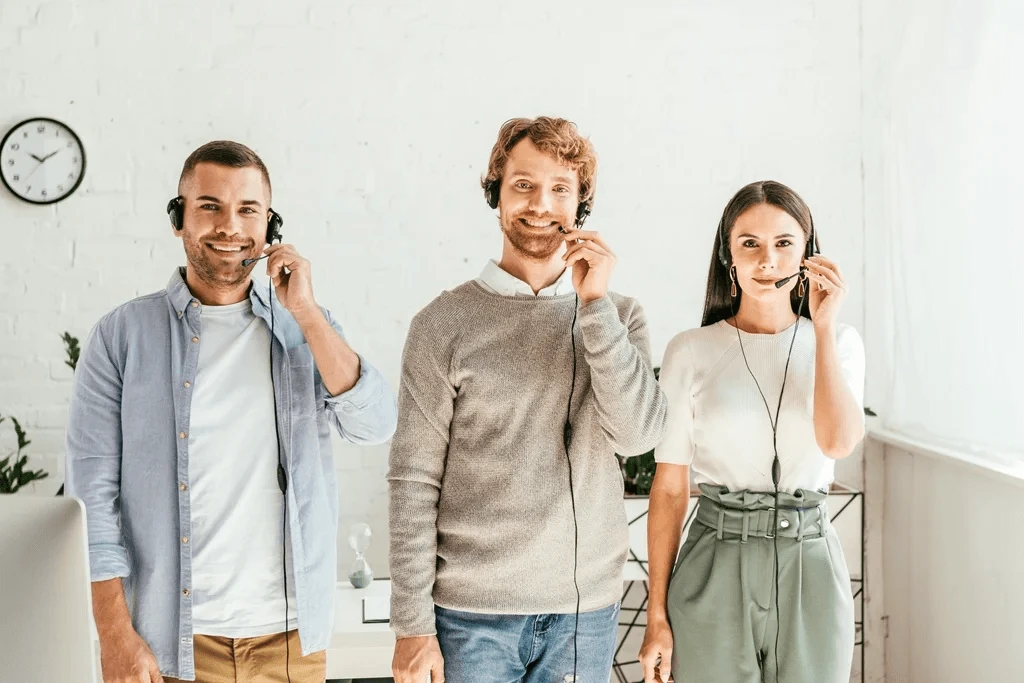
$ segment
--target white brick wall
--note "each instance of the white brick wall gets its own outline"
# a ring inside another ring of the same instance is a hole
[[[811,204],[826,252],[840,260],[853,285],[844,318],[862,324],[862,217],[860,81],[857,2],[659,2],[607,5],[591,2],[411,2],[300,0],[289,2],[102,2],[4,0],[0,7],[0,130],[34,114],[61,119],[81,135],[87,154],[87,178],[76,194],[55,207],[35,207],[0,194],[0,412],[22,417],[33,441],[32,462],[54,472],[36,491],[47,494],[58,486],[70,372],[64,365],[60,333],[66,329],[83,339],[98,316],[124,300],[162,287],[182,254],[163,213],[185,156],[201,143],[224,136],[252,145],[269,165],[275,187],[274,205],[285,217],[285,237],[312,259],[316,295],[339,316],[352,343],[376,362],[395,387],[408,319],[441,289],[475,276],[486,258],[499,254],[500,236],[477,186],[497,127],[508,117],[546,113],[573,118],[596,145],[601,161],[596,208],[589,225],[604,232],[620,258],[612,286],[640,298],[649,314],[656,361],[673,332],[698,323],[715,225],[728,196],[747,181],[770,177],[792,184]],[[380,572],[386,571],[386,448],[360,449],[337,445],[343,524],[367,520],[378,534],[368,558]]]

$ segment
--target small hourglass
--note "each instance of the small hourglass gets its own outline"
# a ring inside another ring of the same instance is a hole
[[[356,554],[356,558],[350,568],[349,580],[353,587],[360,589],[369,585],[373,579],[373,572],[363,555],[370,545],[372,534],[370,527],[364,523],[356,523],[350,528],[349,537],[349,544]]]

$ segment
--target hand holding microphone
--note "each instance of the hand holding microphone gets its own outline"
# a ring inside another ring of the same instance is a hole
[[[313,295],[310,262],[299,255],[292,244],[279,244],[268,245],[262,257],[244,259],[241,263],[245,268],[262,259],[268,259],[267,273],[273,284],[278,299],[297,319],[305,313],[319,310]]]
[[[808,293],[808,304],[815,329],[833,332],[838,318],[838,313],[847,291],[847,287],[838,264],[817,254],[804,260],[803,264],[806,269],[808,280],[813,283]]]
[[[568,246],[563,256],[567,267],[573,267],[573,284],[583,307],[607,294],[609,280],[617,260],[616,256],[597,231],[567,230],[563,227],[559,227],[559,231],[563,233]]]

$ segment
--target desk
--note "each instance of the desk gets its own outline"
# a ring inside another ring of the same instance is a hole
[[[390,678],[392,674],[391,666],[395,642],[395,638],[388,623],[366,624],[362,622],[362,598],[367,596],[384,598],[390,596],[390,580],[375,580],[366,588],[357,590],[347,581],[337,583],[334,628],[328,649],[326,670],[328,679],[375,678]]]

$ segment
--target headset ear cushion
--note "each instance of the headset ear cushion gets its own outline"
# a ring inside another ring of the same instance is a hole
[[[580,224],[588,218],[591,212],[590,209],[590,205],[589,201],[584,201],[579,203],[577,210],[576,217],[577,224]]]
[[[272,244],[276,241],[280,241],[282,239],[281,230],[283,223],[283,218],[275,211],[271,209],[269,213],[270,214],[267,231],[266,240],[268,244]]]
[[[167,212],[172,226],[177,230],[181,230],[183,223],[183,203],[180,197],[175,197],[169,201],[167,208]]]
[[[492,180],[487,183],[485,191],[485,198],[488,204],[491,209],[497,209],[498,207],[500,196],[500,185],[498,180]]]

